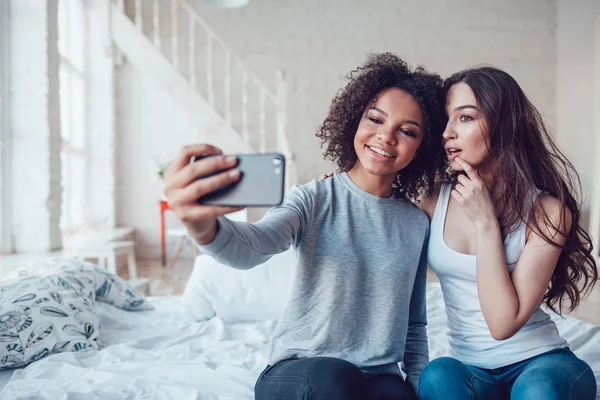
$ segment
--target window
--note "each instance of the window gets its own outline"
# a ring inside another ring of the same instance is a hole
[[[8,79],[8,0],[0,0],[0,253],[11,252],[9,209],[9,181],[8,176],[10,169],[8,168],[9,156],[7,147],[9,143],[8,136],[9,132],[8,125],[8,86],[7,88]]]
[[[58,45],[61,60],[59,72],[60,89],[61,127],[62,146],[61,151],[62,173],[62,210],[60,227],[64,236],[69,236],[87,227],[91,221],[89,196],[91,183],[89,177],[90,151],[87,139],[86,79],[86,62],[87,58],[85,50],[87,39],[87,26],[83,0],[59,0],[58,19],[59,36]]]

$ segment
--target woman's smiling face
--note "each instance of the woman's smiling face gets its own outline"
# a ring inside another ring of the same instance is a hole
[[[358,159],[355,168],[359,168],[372,175],[389,178],[392,184],[398,171],[406,167],[415,157],[416,153],[424,138],[422,112],[418,103],[411,95],[398,88],[390,88],[380,93],[372,103],[366,109],[359,123],[354,139],[354,147]]]

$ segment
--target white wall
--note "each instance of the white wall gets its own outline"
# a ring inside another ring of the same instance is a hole
[[[196,1],[191,2],[199,12],[264,81],[269,81],[275,68],[281,67],[287,72],[289,95],[289,130],[298,155],[301,182],[312,179],[331,169],[322,159],[318,139],[313,135],[326,114],[330,101],[339,87],[342,76],[362,62],[368,52],[393,51],[404,57],[412,64],[423,64],[445,76],[472,64],[489,63],[505,69],[516,77],[532,99],[549,118],[552,124],[555,113],[556,5],[554,0],[457,0],[453,1],[423,0],[339,1],[301,0],[260,1],[254,0],[245,8],[234,10],[221,9]]]
[[[199,1],[189,1],[212,27],[264,82],[273,84],[275,71],[280,68],[286,71],[288,88],[288,126],[292,144],[297,155],[301,183],[314,178],[333,168],[323,160],[318,140],[314,135],[346,73],[361,63],[369,52],[392,51],[404,57],[413,65],[423,64],[445,76],[468,66],[481,63],[495,64],[513,74],[553,125],[556,105],[556,2],[552,0],[458,0],[451,2],[432,0],[382,0],[375,3],[360,1],[285,0],[275,1],[252,0],[246,8],[231,10],[221,9],[206,5]],[[157,202],[160,192],[160,183],[151,181],[155,170],[152,157],[168,154],[173,155],[181,145],[198,140],[195,129],[171,98],[128,64],[118,74],[119,165],[118,170],[118,223],[136,228],[138,235],[138,254],[142,257],[155,257],[159,254],[158,209]],[[163,51],[170,55],[169,29],[161,24]],[[151,19],[146,15],[144,31],[151,30]],[[170,11],[161,3],[161,15]]]
[[[592,185],[594,178],[594,158],[599,156],[594,152],[598,147],[594,142],[600,139],[600,132],[595,132],[594,118],[600,111],[597,107],[600,103],[597,99],[594,107],[594,85],[595,73],[600,69],[600,65],[594,65],[595,50],[594,37],[594,25],[600,16],[600,0],[558,0],[557,6],[558,16],[558,27],[556,43],[557,63],[556,91],[558,95],[556,105],[557,112],[556,121],[556,137],[559,144],[573,163],[582,178],[585,199],[584,208],[584,215],[588,214],[592,193]]]
[[[199,140],[199,129],[190,123],[186,114],[175,101],[170,93],[159,87],[152,78],[139,73],[132,65],[126,63],[117,71],[116,78],[118,103],[117,108],[117,188],[117,222],[119,226],[135,227],[136,233],[136,245],[137,255],[141,258],[155,258],[160,256],[159,235],[159,206],[158,202],[161,197],[163,182],[157,178],[158,166],[157,161],[169,160],[175,157],[182,146]],[[169,218],[167,226],[175,226],[178,222],[173,218]],[[174,238],[169,244],[172,250]]]

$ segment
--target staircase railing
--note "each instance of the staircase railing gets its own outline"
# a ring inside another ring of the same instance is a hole
[[[170,62],[176,71],[186,78],[189,83],[224,119],[228,125],[234,129],[249,146],[261,152],[278,151],[284,154],[287,162],[286,177],[289,186],[296,184],[295,156],[291,150],[286,131],[286,88],[285,75],[282,70],[276,70],[274,82],[275,90],[269,89],[229,47],[200,15],[184,0],[112,0],[116,5],[138,28]],[[273,126],[267,127],[267,117],[274,113]],[[199,65],[198,58],[203,58],[204,66]],[[235,80],[237,88],[232,88]]]

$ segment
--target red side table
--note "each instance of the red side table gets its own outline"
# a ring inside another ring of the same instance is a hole
[[[164,215],[165,211],[170,209],[169,205],[167,200],[159,200],[160,212],[160,232],[161,248],[162,266],[166,266],[166,254],[165,233],[165,220]]]

